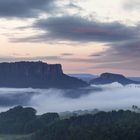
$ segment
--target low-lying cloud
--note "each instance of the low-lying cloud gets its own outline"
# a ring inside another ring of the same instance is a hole
[[[21,105],[34,107],[38,112],[39,114],[47,112],[55,112],[72,111],[81,109],[81,110],[98,108],[98,109],[102,110],[121,109],[127,109],[131,107],[133,105],[140,105],[140,85],[133,85],[123,86],[117,83],[112,84],[103,86],[91,86],[93,87],[87,89],[83,89],[84,92],[82,94],[82,89],[77,91],[64,90],[56,89],[33,89],[29,88],[25,89],[18,89],[4,88],[0,88],[0,111],[2,111],[5,109],[12,107],[16,105]],[[79,95],[77,96],[71,96],[71,93]],[[101,90],[96,90],[98,89],[103,89]],[[79,94],[81,93],[82,95]]]

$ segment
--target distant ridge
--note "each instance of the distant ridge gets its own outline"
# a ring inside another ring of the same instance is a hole
[[[81,73],[82,74],[79,73],[75,74],[77,73],[73,74],[68,74],[68,75],[82,80],[88,82],[94,78],[97,78],[97,75],[90,74],[86,74],[85,72],[85,74]]]
[[[101,74],[98,78],[96,78],[91,80],[90,83],[93,84],[97,85],[102,84],[110,84],[114,82],[117,82],[123,85],[134,84],[140,84],[140,82],[131,80],[132,79],[129,79],[124,76],[120,74],[106,73]]]
[[[140,82],[140,77],[128,77],[128,79],[129,79]]]
[[[50,64],[44,63],[40,61],[36,62],[30,62],[20,61],[22,62],[6,63],[8,62],[0,63],[0,87],[5,87],[24,88],[30,87],[35,88],[76,88],[88,86],[89,85],[85,82],[76,78],[71,77],[64,74],[62,68],[61,64]]]

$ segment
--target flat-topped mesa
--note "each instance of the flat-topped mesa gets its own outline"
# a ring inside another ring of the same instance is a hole
[[[69,88],[86,86],[86,83],[82,81],[75,78],[70,77],[64,74],[62,68],[61,64],[50,64],[44,63],[40,61],[36,62],[29,62],[21,61],[23,62],[5,63],[0,63],[0,87],[23,87],[44,88],[48,88],[52,87],[57,88]],[[72,83],[73,82],[75,83]]]
[[[50,75],[54,74],[53,75],[55,76],[64,74],[63,73],[61,64],[50,64],[44,63],[40,61],[36,62],[30,62],[20,61],[22,62],[7,63],[3,62],[5,63],[0,63],[0,74],[4,73],[6,74],[5,76],[11,75],[11,71],[12,73],[12,75],[18,75],[16,74],[21,75],[19,74],[26,76],[28,78],[30,75],[31,77],[33,73],[37,75],[41,74],[44,77],[42,78],[47,78],[49,74]]]
[[[114,82],[117,82],[123,85],[132,84],[138,84],[140,83],[132,80],[131,80],[120,74],[106,73],[104,73],[100,75],[100,77],[93,79],[89,82],[92,84],[98,85],[101,84],[110,84]]]
[[[114,79],[114,80],[118,79],[122,79],[126,78],[126,77],[120,74],[108,73],[103,73],[99,76],[105,79],[107,78],[110,79]]]

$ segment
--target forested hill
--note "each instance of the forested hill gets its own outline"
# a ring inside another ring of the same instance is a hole
[[[23,106],[17,106],[5,112],[0,113],[0,134],[29,134],[37,131],[42,129],[47,125],[48,125],[56,120],[60,119],[59,118],[59,115],[56,113],[48,113],[41,115],[40,116],[36,115],[36,110],[32,108],[29,107],[25,108],[21,107]]]
[[[121,110],[117,112],[115,111],[114,111],[106,113],[107,112],[101,112],[95,115],[86,115],[77,117],[73,117],[69,119],[58,121],[53,124],[50,126],[45,128],[38,133],[35,134],[32,138],[32,140],[140,140],[140,114],[129,111],[125,111]]]
[[[75,116],[68,119],[61,119],[57,113],[48,113],[38,116],[33,108],[24,108],[20,106],[19,106],[2,113],[0,115],[0,134],[6,134],[11,135],[9,134],[27,135],[26,140],[139,140],[140,138],[140,114],[135,112],[119,110],[119,111],[104,112],[100,112],[94,115],[89,114],[81,116]],[[21,138],[15,140],[25,140],[25,139],[21,137]]]

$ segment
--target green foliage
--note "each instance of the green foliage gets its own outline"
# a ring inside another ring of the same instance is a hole
[[[24,127],[26,123],[36,118],[36,111],[34,109],[30,108],[24,108],[20,106],[18,106],[14,108],[0,114],[0,133],[5,133],[10,134],[17,133],[15,134],[23,133]]]
[[[50,125],[54,122],[58,120],[59,120],[59,115],[56,113],[48,113],[44,114],[31,121],[25,125],[25,130],[23,130],[27,133],[31,133],[37,131],[46,127]]]
[[[22,106],[18,106],[14,108],[9,110],[6,112],[0,113],[0,134],[27,134],[32,133],[38,130],[43,129],[43,128],[51,123],[56,120],[60,118],[59,117],[57,113],[47,113],[40,116],[37,116],[36,114],[36,110],[32,108],[23,108]]]
[[[39,132],[36,132],[36,134],[32,136],[32,140],[133,140],[139,140],[140,138],[140,133],[139,135],[140,127],[140,114],[129,111],[125,111],[121,110],[117,112],[116,111],[108,112],[101,112],[95,115],[86,115],[77,117],[73,117],[69,119],[61,120],[58,121],[52,124],[51,126],[47,127]]]
[[[30,135],[0,135],[0,140],[31,140],[30,137]]]
[[[20,106],[18,106],[6,112],[0,114],[0,133],[3,134],[21,134],[19,135],[8,135],[0,136],[0,140],[140,140],[140,114],[135,112],[119,110],[119,111],[104,112],[100,112],[94,115],[92,115],[74,116],[68,119],[59,120],[59,115],[56,113],[48,113],[38,116],[36,115],[36,111],[32,108],[24,108]],[[20,135],[23,134],[25,135]],[[29,134],[31,135],[26,135]]]

